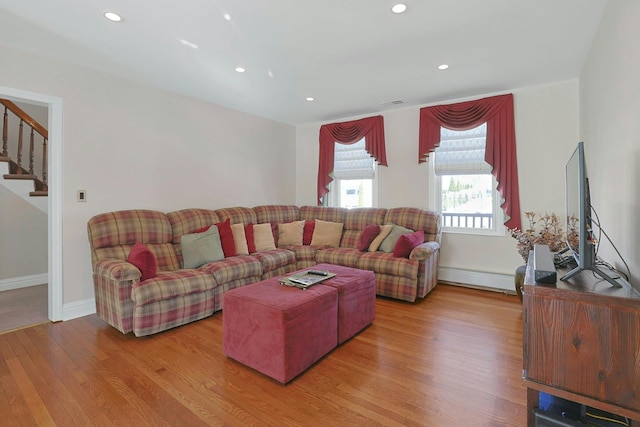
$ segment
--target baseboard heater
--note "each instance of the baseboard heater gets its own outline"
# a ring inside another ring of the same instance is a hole
[[[536,282],[548,284],[555,284],[557,280],[557,276],[553,256],[548,246],[549,245],[537,244],[534,247],[534,254],[533,258],[534,268],[534,277]]]

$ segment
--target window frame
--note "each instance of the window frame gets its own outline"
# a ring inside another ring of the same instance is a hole
[[[501,206],[502,200],[501,194],[497,190],[497,182],[496,178],[490,171],[485,174],[491,176],[492,182],[492,228],[479,228],[453,227],[445,226],[444,221],[444,216],[442,210],[442,178],[435,174],[435,161],[433,159],[429,163],[429,171],[431,182],[432,182],[429,200],[429,205],[435,210],[441,214],[441,228],[443,233],[474,235],[497,236],[506,236],[506,228],[504,225],[504,213]],[[452,174],[450,176],[465,176],[461,174],[456,175]]]

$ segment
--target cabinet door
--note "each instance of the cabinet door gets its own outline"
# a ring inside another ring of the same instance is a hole
[[[524,352],[523,357],[525,378],[622,407],[637,410],[640,406],[640,310],[617,307],[613,304],[601,304],[556,296],[524,295]]]

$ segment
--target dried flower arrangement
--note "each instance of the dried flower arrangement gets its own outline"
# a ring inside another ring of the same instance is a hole
[[[528,229],[524,230],[514,229],[509,229],[511,236],[516,239],[517,243],[518,252],[526,263],[528,259],[529,253],[537,243],[547,245],[552,252],[558,252],[565,248],[568,240],[572,247],[577,247],[578,238],[577,225],[577,218],[571,216],[568,226],[568,239],[563,230],[563,223],[561,223],[555,213],[541,215],[537,218],[537,214],[533,212],[525,212],[529,225]]]

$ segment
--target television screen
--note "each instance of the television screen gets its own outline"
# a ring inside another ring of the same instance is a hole
[[[617,287],[622,285],[608,275],[597,265],[595,240],[592,231],[590,192],[586,167],[584,144],[580,142],[566,164],[565,188],[567,247],[575,259],[577,266],[562,277],[561,280],[566,280],[583,270],[590,270]]]

